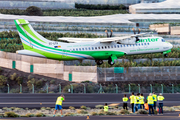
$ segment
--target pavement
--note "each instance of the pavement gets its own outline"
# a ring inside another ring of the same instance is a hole
[[[152,116],[144,115],[124,115],[114,116],[116,115],[110,116],[91,116],[90,115],[89,120],[132,120],[130,119],[137,120],[145,120],[143,119],[150,120],[161,120],[159,119],[168,120],[179,120],[180,118],[178,112],[174,112],[172,113],[167,113],[163,115],[156,115]],[[39,118],[35,117],[29,118],[14,118],[12,119],[23,120],[40,120],[38,119],[43,120],[41,119],[46,120],[72,120],[72,119],[77,120],[87,120],[87,116],[76,116],[72,117],[43,117]],[[11,120],[11,118],[2,118],[4,119],[0,119],[3,120]]]
[[[54,107],[57,97],[61,95],[59,94],[45,94],[47,93],[41,94],[27,94],[24,93],[20,94],[0,94],[0,107],[10,107],[31,108],[35,108],[37,109],[41,107]],[[63,108],[67,108],[70,106],[72,106],[78,108],[82,105],[84,105],[93,108],[96,106],[94,105],[104,105],[104,103],[108,103],[110,105],[115,106],[117,105],[122,106],[122,100],[123,94],[113,94],[115,93],[109,94],[72,94],[68,93],[70,94],[64,94],[65,96],[65,102],[63,102]],[[164,106],[176,106],[180,105],[180,94],[163,94],[165,98],[164,102]],[[144,95],[146,98],[148,94],[144,94]],[[131,94],[127,94],[128,98],[130,95]],[[129,106],[130,108],[130,104],[128,104]]]

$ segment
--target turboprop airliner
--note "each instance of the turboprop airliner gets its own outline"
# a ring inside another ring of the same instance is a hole
[[[138,37],[144,34],[137,34],[129,36],[121,37],[98,38],[59,38],[59,40],[67,41],[68,43],[63,42],[51,41],[45,38],[35,31],[27,20],[21,19],[17,19],[19,20],[14,20],[16,26],[21,40],[24,48],[24,50],[18,50],[17,53],[19,54],[40,57],[42,57],[50,59],[66,61],[71,60],[75,60],[92,59],[96,61],[97,65],[99,65],[103,64],[103,60],[108,60],[109,65],[113,65],[118,58],[123,56],[126,55],[145,54],[152,53],[161,53],[167,56],[167,53],[171,52],[171,48],[173,47],[170,43],[165,41],[162,37],[142,37],[140,38]]]

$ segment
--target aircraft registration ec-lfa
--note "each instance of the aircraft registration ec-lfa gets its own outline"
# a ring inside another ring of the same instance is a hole
[[[68,41],[69,43],[53,41],[51,41],[45,38],[35,31],[32,27],[27,20],[21,19],[17,19],[19,20],[14,20],[16,26],[21,40],[24,48],[24,50],[18,50],[17,53],[19,54],[40,57],[42,57],[50,59],[66,61],[71,60],[75,60],[92,59],[96,61],[97,65],[99,65],[103,64],[103,60],[107,60],[110,65],[114,64],[116,59],[125,55],[145,54],[152,53],[163,53],[166,57],[167,53],[171,52],[171,48],[174,47],[170,43],[165,41],[162,37],[144,37],[140,38],[138,37],[144,34],[137,34],[129,36],[121,37],[98,38],[59,38],[59,40]]]

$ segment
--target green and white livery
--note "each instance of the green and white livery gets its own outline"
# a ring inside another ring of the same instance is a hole
[[[108,60],[108,63],[112,65],[114,64],[116,59],[125,55],[143,54],[154,53],[162,53],[165,55],[170,52],[171,52],[172,45],[164,40],[162,37],[147,37],[139,38],[137,37],[142,35],[144,34],[139,34],[125,37],[121,37],[101,38],[61,38],[58,40],[64,40],[69,42],[71,43],[60,42],[47,40],[47,39],[43,37],[34,30],[27,20],[21,19],[14,21],[24,48],[24,50],[18,50],[17,53],[20,54],[32,56],[43,57],[51,59],[60,60],[73,60],[92,59],[96,61],[98,65],[102,64],[104,60]]]

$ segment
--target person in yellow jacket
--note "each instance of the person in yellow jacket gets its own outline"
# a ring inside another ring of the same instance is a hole
[[[134,109],[134,101],[135,99],[134,92],[131,93],[133,94],[129,97],[131,106],[132,106],[132,112],[134,113],[135,112]]]
[[[156,109],[157,97],[157,96],[154,91],[152,96],[154,97],[154,106],[153,106],[156,111]]]
[[[134,112],[137,111],[138,111],[139,107],[139,99],[140,101],[139,95],[141,94],[137,93],[136,97],[135,95],[134,106]]]
[[[128,99],[125,93],[123,99],[122,97],[123,103],[123,109],[129,110],[127,108],[127,103]]]
[[[142,93],[141,92],[140,99],[140,109],[144,109],[144,97]]]
[[[163,116],[163,100],[165,99],[162,95],[162,94],[161,92],[157,98],[159,106],[158,105],[159,109],[159,115],[161,112]]]
[[[62,108],[62,102],[65,101],[65,96],[63,94],[57,98],[55,108],[53,117],[55,117],[56,111],[59,109],[61,113],[61,117],[63,117]]]
[[[109,108],[107,104],[108,103],[105,103],[104,108],[104,112],[108,112],[108,108]]]
[[[151,114],[151,110],[153,115],[154,115],[154,108],[153,110],[154,102],[154,96],[153,98],[152,94],[151,92],[147,98],[147,100],[149,107],[149,117]]]

